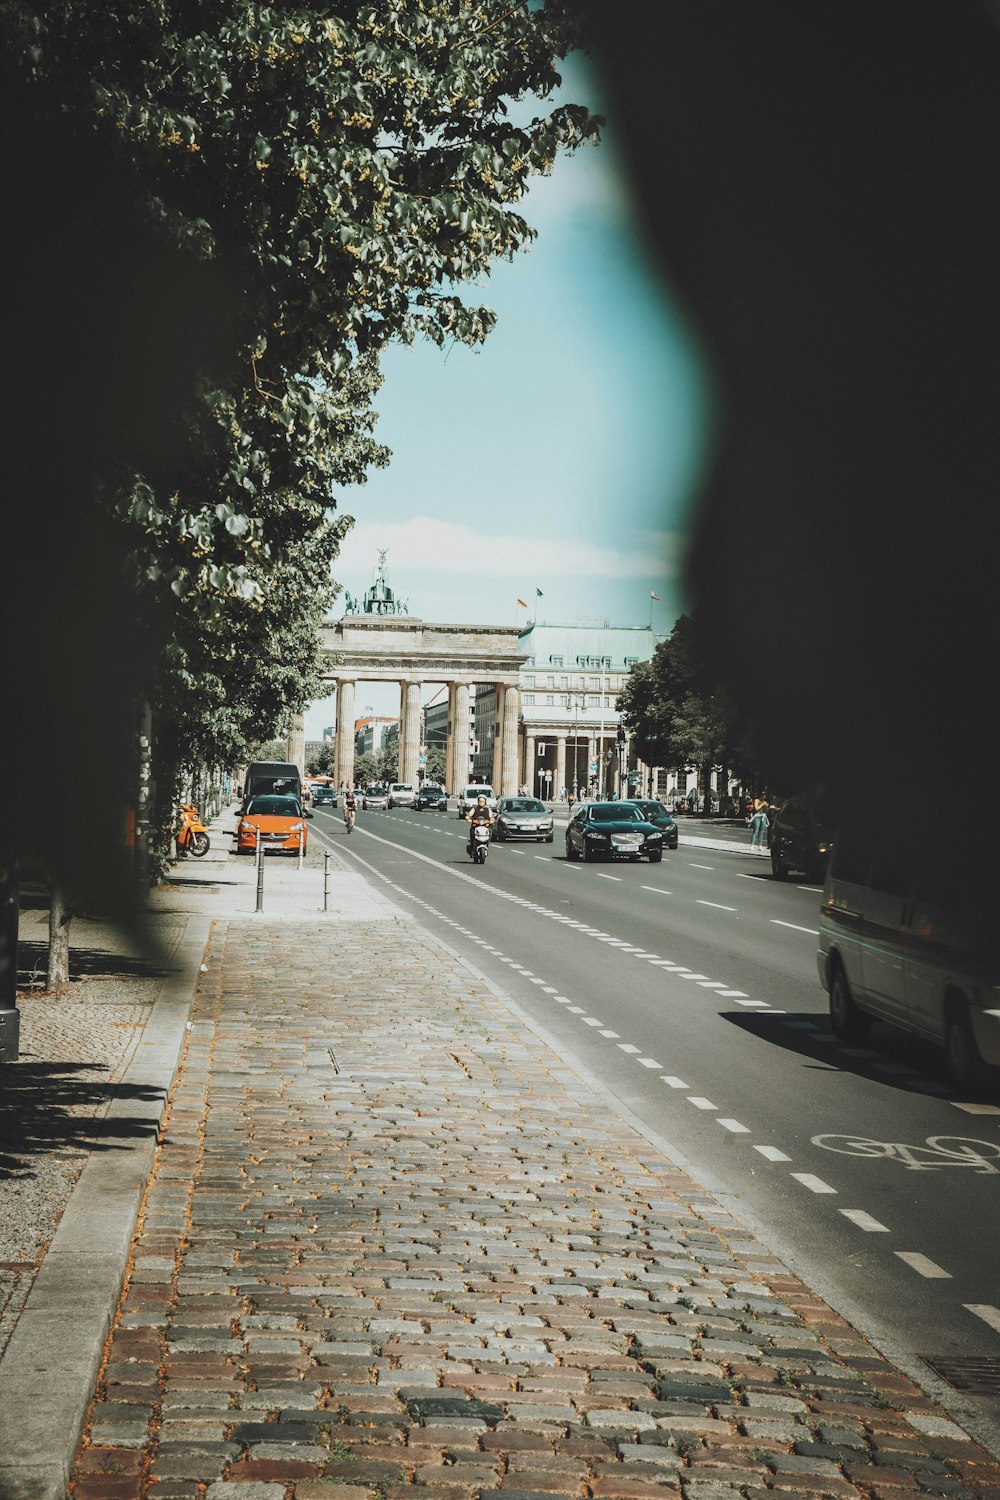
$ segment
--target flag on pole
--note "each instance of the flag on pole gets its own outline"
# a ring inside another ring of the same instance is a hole
[[[661,603],[661,596],[651,590],[650,596],[651,600],[654,600]]]
[[[540,589],[536,587],[536,596],[539,598],[543,597],[543,593]]]
[[[516,601],[517,606],[521,607],[526,608],[528,607],[526,602],[518,598]]]

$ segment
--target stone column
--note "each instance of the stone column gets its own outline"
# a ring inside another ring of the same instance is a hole
[[[336,754],[335,775],[337,786],[353,784],[355,741],[354,737],[356,684],[353,679],[338,679],[336,707]]]
[[[536,756],[536,743],[535,736],[531,734],[526,734],[524,743],[525,747],[525,765],[523,779],[524,784],[528,787],[529,793],[534,796],[539,795],[538,767]]]
[[[286,744],[286,761],[297,766],[301,776],[305,775],[305,742],[304,719],[303,714],[296,714],[292,720]]]
[[[420,726],[421,722],[420,705],[422,684],[418,682],[407,682],[405,693],[405,741],[401,751],[401,765],[400,780],[416,787],[418,775],[418,766],[420,743]]]
[[[500,790],[502,779],[503,770],[502,755],[502,733],[505,689],[503,684],[495,684],[496,710],[493,744],[491,783],[497,795],[502,795]]]
[[[502,795],[509,796],[517,794],[519,703],[519,691],[516,685],[511,685],[504,688],[501,739],[502,743],[501,756],[501,779]]]
[[[396,780],[404,781],[403,771],[404,753],[406,730],[406,702],[407,684],[401,681],[399,685],[400,699],[397,747],[397,765]]]
[[[555,779],[552,791],[553,798],[557,800],[561,797],[563,789],[567,784],[566,758],[567,738],[567,733],[559,733],[556,738],[556,756]]]
[[[453,684],[454,696],[454,756],[451,792],[456,795],[460,795],[469,779],[469,751],[470,697],[471,689],[469,683],[457,682]]]

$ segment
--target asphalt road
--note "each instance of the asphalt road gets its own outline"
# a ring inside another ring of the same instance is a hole
[[[484,868],[473,866],[465,853],[465,826],[456,813],[363,812],[350,839],[338,814],[318,809],[313,829],[391,887],[393,894],[516,999],[556,1040],[563,1053],[584,1066],[641,1121],[682,1153],[697,1179],[716,1192],[805,1278],[897,1359],[964,1362],[944,1375],[956,1385],[980,1359],[994,1378],[993,1395],[962,1395],[969,1408],[1000,1429],[1000,1105],[954,1096],[935,1052],[887,1028],[876,1028],[868,1045],[848,1047],[833,1037],[815,967],[818,887],[773,880],[762,856],[683,844],[660,863],[567,863],[561,822],[553,844],[495,845]]]

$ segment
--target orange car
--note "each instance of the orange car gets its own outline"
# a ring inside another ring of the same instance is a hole
[[[306,814],[295,796],[276,793],[261,793],[251,798],[241,815],[236,829],[237,853],[256,853],[258,830],[263,851],[282,850],[297,854],[300,848],[304,851],[307,845]]]

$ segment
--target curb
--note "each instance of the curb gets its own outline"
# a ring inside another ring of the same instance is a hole
[[[168,1096],[174,1080],[212,919],[193,914],[172,954],[173,971],[165,982],[123,1081],[137,1096],[113,1101],[105,1121],[106,1129],[125,1118],[139,1138],[119,1152],[92,1152],[75,1186],[0,1364],[0,1500],[64,1500],[105,1346],[122,1287],[140,1204],[153,1164]]]

